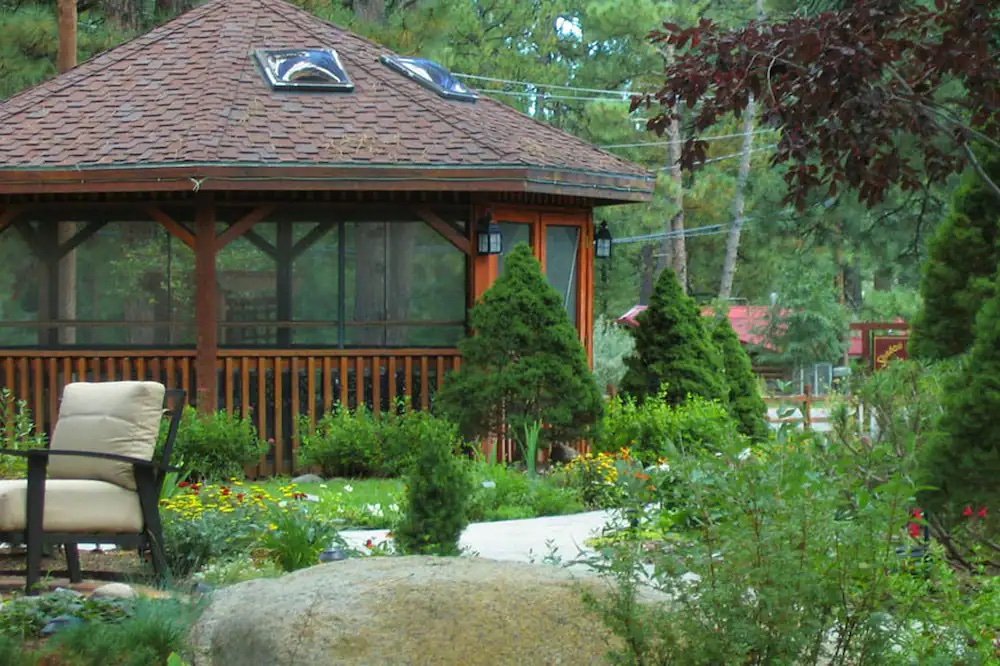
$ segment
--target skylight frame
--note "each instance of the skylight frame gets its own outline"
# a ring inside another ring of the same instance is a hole
[[[380,61],[389,68],[403,75],[444,98],[473,103],[479,99],[480,95],[460,81],[446,68],[435,61],[423,58],[406,57],[395,55],[385,54],[380,57]],[[423,61],[431,64],[440,69],[462,86],[467,92],[461,92],[445,88],[436,82],[426,79],[408,67],[408,63],[413,61]]]
[[[293,90],[351,92],[355,90],[355,85],[348,72],[335,49],[328,47],[297,47],[295,48],[259,48],[254,50],[255,59],[266,80],[274,90]],[[276,70],[272,67],[271,58],[304,53],[317,52],[330,56],[336,66],[343,74],[344,81],[288,81],[278,78]]]

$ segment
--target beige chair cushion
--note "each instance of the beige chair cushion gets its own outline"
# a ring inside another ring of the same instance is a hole
[[[58,417],[49,448],[55,449],[104,452],[151,460],[153,455],[163,412],[164,385],[154,382],[125,381],[96,383],[71,383],[65,387]],[[51,456],[48,466],[49,477],[56,479],[89,479],[107,481],[132,490],[136,488],[132,466],[126,463],[103,461],[93,458],[66,456]]]
[[[43,524],[43,529],[48,532],[137,534],[142,531],[143,523],[141,508],[137,493],[108,482],[92,480],[62,480],[50,479],[46,483]],[[27,482],[23,480],[0,480],[0,531],[21,531],[26,529],[26,514]]]

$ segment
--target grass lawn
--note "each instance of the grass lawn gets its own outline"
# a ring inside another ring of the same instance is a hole
[[[342,522],[345,527],[388,528],[398,514],[404,487],[402,479],[342,479],[338,478],[319,483],[295,484],[296,491],[318,498],[318,505],[322,512]],[[277,478],[256,482],[246,482],[247,487],[259,486],[275,496],[280,496],[283,488],[292,484],[288,478]]]

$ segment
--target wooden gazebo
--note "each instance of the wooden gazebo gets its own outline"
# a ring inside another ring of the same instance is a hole
[[[478,253],[478,231],[489,216],[501,227],[505,253],[519,240],[530,243],[590,349],[593,317],[594,207],[650,199],[655,179],[644,170],[468,89],[426,63],[391,59],[387,50],[279,0],[214,0],[130,42],[0,104],[0,383],[27,400],[41,429],[54,417],[62,385],[75,380],[154,378],[187,390],[202,409],[223,408],[250,416],[275,444],[261,471],[288,472],[294,467],[297,415],[314,418],[336,402],[385,409],[401,397],[425,408],[450,371],[461,363],[455,344],[466,332],[466,310],[502,270],[504,256]]]

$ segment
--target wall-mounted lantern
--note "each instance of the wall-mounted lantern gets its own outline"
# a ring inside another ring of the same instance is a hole
[[[501,230],[498,224],[494,221],[491,213],[487,212],[479,221],[477,226],[478,248],[479,255],[497,255],[501,254],[503,250],[503,246]]]
[[[595,246],[595,256],[599,259],[606,259],[610,258],[612,250],[612,243],[613,239],[606,222],[602,221],[596,233],[594,242]]]

